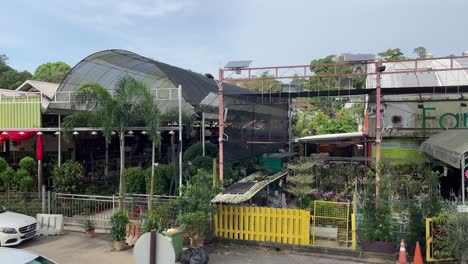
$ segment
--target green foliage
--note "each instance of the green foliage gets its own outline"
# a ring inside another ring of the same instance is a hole
[[[0,55],[0,88],[5,89],[15,89],[25,81],[29,79],[31,79],[32,75],[28,71],[24,71],[20,72],[10,67],[7,63],[8,57],[5,55]]]
[[[126,192],[129,193],[135,193],[140,194],[145,193],[146,188],[145,177],[145,171],[144,171],[139,167],[131,167],[133,168],[129,168],[124,171],[124,175],[126,186]]]
[[[92,221],[88,219],[89,220],[86,220],[85,224],[84,229],[86,232],[90,232],[96,229],[95,228],[95,227]]]
[[[36,176],[37,172],[37,164],[35,160],[33,158],[29,157],[25,157],[21,159],[19,163],[20,168],[26,170],[29,174],[31,176]]]
[[[288,164],[288,168],[290,171],[288,178],[288,184],[286,190],[290,193],[295,197],[296,204],[299,208],[304,209],[308,207],[310,203],[310,196],[314,191],[312,185],[316,176],[313,173],[313,168],[315,164],[312,162],[299,162],[297,163],[292,163]]]
[[[211,171],[213,166],[213,157],[207,156],[199,156],[195,158],[194,158],[192,162],[192,167],[195,169],[202,169],[206,171]]]
[[[338,88],[343,89],[361,89],[365,87],[365,76],[351,76],[348,78],[337,78],[331,77],[311,78],[304,83],[306,89],[311,91],[324,90],[338,90]],[[318,76],[323,75],[329,75],[335,73],[335,66],[315,66],[321,64],[334,64],[338,62],[342,62],[344,58],[341,56],[337,57],[334,55],[330,55],[323,58],[312,60],[310,64],[310,70]],[[361,72],[364,70],[360,68],[354,68],[350,65],[341,65],[336,67],[336,73],[343,74],[347,74]]]
[[[344,133],[353,132],[357,131],[357,122],[355,117],[353,117],[348,109],[341,109],[336,113],[334,118],[331,118],[319,110],[314,116],[311,121],[311,124],[313,128],[313,134],[318,135],[325,134]]]
[[[8,163],[4,160],[6,159],[0,158],[0,173],[1,173],[7,169],[8,167]]]
[[[171,203],[164,204],[156,205],[155,209],[145,212],[142,219],[142,233],[151,232],[149,231],[155,230],[160,233],[168,228],[173,221],[173,213],[175,204]]]
[[[20,179],[19,182],[20,191],[25,192],[31,192],[35,184],[35,182],[33,178],[29,176],[27,176]]]
[[[402,60],[406,59],[406,58],[400,48],[397,48],[393,49],[388,49],[385,51],[378,53],[379,56],[383,59],[387,61],[393,61]]]
[[[414,49],[413,48],[413,53],[417,55],[419,59],[420,58],[425,58],[427,56],[427,52],[426,48],[419,46],[421,47],[418,47]]]
[[[52,172],[52,176],[53,186],[55,192],[64,193],[82,193],[84,190],[84,181],[85,181],[83,173],[83,169],[81,164],[75,161],[68,160],[60,166],[55,166]]]
[[[279,92],[281,88],[281,82],[272,78],[274,76],[267,72],[263,72],[260,76],[259,75],[260,79],[248,81],[240,81],[235,84],[239,86],[247,89],[256,91],[260,93],[272,93]],[[256,77],[257,76],[252,76],[252,77]]]
[[[0,173],[0,177],[2,181],[5,191],[9,191],[13,186],[15,183],[15,172],[11,167],[7,167],[4,171]]]
[[[189,233],[189,236],[194,239],[204,239],[209,229],[210,215],[200,211],[198,212],[193,212],[182,214],[177,217],[177,221],[180,225],[182,229]]]
[[[196,158],[203,155],[203,147],[202,143],[196,143],[188,148],[184,153],[183,156],[183,160],[186,161],[192,161]],[[213,158],[217,157],[218,153],[218,150],[216,145],[215,144],[206,142],[205,145],[205,155]]]
[[[456,212],[449,215],[447,218],[446,226],[448,231],[447,234],[447,239],[449,242],[449,246],[452,254],[456,257],[462,262],[459,263],[465,263],[468,259],[468,246],[467,248],[468,240],[468,213],[460,213]]]
[[[199,239],[203,238],[209,226],[209,219],[211,214],[216,212],[217,208],[216,206],[210,204],[211,200],[219,193],[220,189],[218,186],[213,187],[211,175],[205,171],[199,170],[197,174],[193,176],[191,180],[182,188],[183,197],[178,198],[177,203],[182,212],[183,213],[177,216],[177,223],[182,225],[183,229],[190,233],[193,238]]]
[[[167,165],[162,164],[155,167],[154,193],[154,194],[159,195],[167,194],[169,193],[168,186],[168,171],[170,167]],[[146,193],[150,193],[151,181],[151,167],[150,167],[146,170],[145,174],[146,178]]]
[[[294,137],[297,138],[303,137],[311,134],[312,132],[312,127],[311,120],[312,116],[310,112],[308,111],[297,111],[293,116],[292,125],[293,123],[292,132]]]
[[[130,223],[127,212],[122,210],[117,210],[113,215],[110,220],[112,228],[111,229],[111,234],[112,236],[114,241],[124,241],[126,238],[126,226],[129,222]]]
[[[424,245],[425,237],[425,222],[420,208],[417,207],[414,202],[411,202],[409,210],[410,215],[409,220],[409,227],[407,241],[410,244],[416,244],[416,242],[419,242]]]
[[[362,224],[364,231],[364,236],[367,241],[378,241],[393,242],[396,238],[394,231],[394,227],[392,224],[392,217],[391,206],[389,202],[389,196],[387,187],[388,179],[382,174],[379,186],[380,186],[380,193],[378,199],[375,195],[375,185],[371,183],[367,186],[367,188],[364,199],[364,210]]]
[[[33,76],[33,79],[36,80],[49,82],[56,83],[61,83],[64,78],[68,73],[71,69],[71,67],[67,64],[63,62],[50,62],[41,65],[37,68]]]

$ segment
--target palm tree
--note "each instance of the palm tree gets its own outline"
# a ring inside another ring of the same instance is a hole
[[[308,113],[304,111],[298,111],[293,117],[293,123],[292,132],[294,137],[297,138],[303,137],[309,134],[310,132],[310,121]]]
[[[153,146],[158,142],[159,136],[158,132],[159,128],[158,110],[154,99],[146,85],[142,82],[128,76],[124,76],[118,81],[113,93],[111,93],[104,87],[96,83],[86,83],[80,86],[73,95],[71,104],[71,108],[75,111],[64,119],[64,128],[70,130],[78,124],[84,124],[90,126],[101,127],[107,144],[111,142],[113,132],[117,131],[120,142],[120,170],[119,193],[119,208],[123,210],[123,200],[125,192],[125,186],[123,174],[125,167],[125,132],[128,127],[138,125],[144,123],[148,128],[148,133],[153,142]]]

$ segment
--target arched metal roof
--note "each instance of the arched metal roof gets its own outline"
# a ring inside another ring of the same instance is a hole
[[[129,51],[113,49],[98,52],[88,56],[81,61],[69,72],[60,85],[57,91],[57,97],[66,97],[66,94],[74,91],[81,85],[87,82],[98,83],[112,91],[119,79],[123,76],[129,75],[146,83],[150,89],[164,94],[168,98],[176,98],[176,90],[170,88],[176,88],[181,84],[183,99],[189,104],[196,108],[200,107],[201,102],[209,95],[218,94],[218,86],[214,80],[200,74],[173,66],[151,59],[142,56]],[[246,94],[254,92],[229,84],[224,84],[224,89],[226,94]],[[64,110],[69,108],[69,104],[55,104],[50,108],[60,109]],[[174,103],[169,101],[158,103],[161,108],[165,108]]]

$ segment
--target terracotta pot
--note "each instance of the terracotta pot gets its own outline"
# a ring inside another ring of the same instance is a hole
[[[91,230],[93,231],[88,231],[86,232],[87,234],[88,239],[89,238],[93,238],[95,235],[95,230]]]
[[[188,233],[184,232],[183,235],[183,245],[189,245],[191,244],[190,237]]]
[[[126,245],[125,241],[114,241],[114,247],[116,251],[121,251],[125,249]]]
[[[204,239],[196,239],[190,238],[190,245],[193,247],[200,248],[204,246]]]
[[[396,251],[396,243],[392,242],[374,241],[364,241],[362,245],[363,252],[364,251],[388,254],[394,254]]]

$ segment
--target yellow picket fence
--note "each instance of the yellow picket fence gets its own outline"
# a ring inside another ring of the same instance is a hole
[[[222,205],[218,214],[214,215],[215,232],[218,237],[240,240],[248,240],[289,244],[298,245],[310,245],[310,212],[305,210],[276,208],[255,207],[233,206],[228,206]]]

